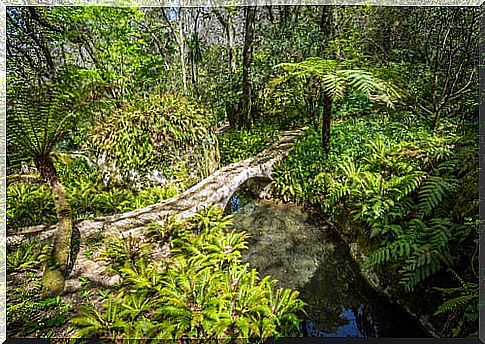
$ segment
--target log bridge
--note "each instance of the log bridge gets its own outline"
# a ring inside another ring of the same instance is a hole
[[[274,165],[288,155],[297,139],[306,128],[300,128],[294,130],[282,132],[280,140],[274,143],[260,153],[248,159],[230,164],[218,170],[194,186],[174,197],[146,207],[129,212],[82,221],[76,225],[81,237],[81,242],[96,233],[111,234],[136,235],[140,234],[145,226],[150,223],[155,222],[162,225],[169,215],[180,219],[187,218],[192,216],[199,211],[210,206],[218,206],[224,210],[230,198],[242,184],[251,179],[266,179],[270,181]],[[48,227],[44,226],[31,227],[17,235],[7,236],[7,246],[14,246],[29,238],[34,238],[40,241],[50,240],[55,235],[56,225]]]

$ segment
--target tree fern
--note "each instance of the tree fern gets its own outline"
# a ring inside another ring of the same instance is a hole
[[[285,82],[292,78],[303,80],[307,80],[311,78],[315,78],[321,81],[322,91],[331,95],[333,99],[338,99],[342,97],[347,89],[353,89],[369,96],[373,96],[373,99],[385,102],[389,107],[393,104],[392,100],[399,98],[401,93],[397,87],[393,86],[379,78],[371,70],[351,69],[345,69],[351,65],[348,61],[340,62],[333,60],[327,60],[315,57],[310,57],[304,61],[297,63],[285,63],[274,66],[285,71],[284,77],[279,77],[271,83],[275,85]]]
[[[7,110],[7,145],[18,153],[22,153],[19,157],[22,161],[29,158],[36,159],[42,159],[51,153],[56,145],[69,131],[74,126],[76,117],[69,109],[65,96],[51,87],[43,86],[45,87],[34,87],[28,90],[20,88],[17,88],[8,93]],[[11,161],[17,163],[20,161]]]
[[[51,154],[55,147],[74,124],[74,117],[68,106],[68,98],[53,88],[44,86],[28,88],[14,88],[8,91],[7,128],[7,146],[9,150],[19,153],[8,161],[14,165],[26,160],[32,160],[41,176],[51,189],[57,214],[59,220],[54,241],[54,246],[46,263],[43,278],[43,294],[47,297],[59,294],[64,288],[65,280],[70,271],[74,257],[73,223],[70,204],[64,188],[59,179]]]
[[[392,107],[394,102],[400,95],[396,87],[391,87],[389,83],[385,82],[375,75],[369,70],[350,69],[350,62],[346,61],[341,62],[333,60],[327,60],[315,57],[311,57],[302,62],[278,64],[275,68],[283,69],[283,73],[288,76],[278,78],[271,83],[274,85],[293,79],[301,84],[306,83],[310,80],[316,80],[320,86],[319,93],[323,94],[322,139],[322,144],[325,154],[328,154],[330,150],[330,127],[332,115],[332,102],[343,97],[347,91],[354,90],[363,94],[371,100],[385,102],[388,107]]]

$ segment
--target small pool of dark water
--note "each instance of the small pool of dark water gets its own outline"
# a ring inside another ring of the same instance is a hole
[[[245,204],[235,196],[231,202],[234,206],[232,210],[234,227],[249,233],[248,248],[243,254],[244,261],[249,262],[250,266],[258,270],[261,276],[271,276],[279,281],[279,286],[297,289],[300,293],[300,298],[307,304],[302,329],[305,336],[328,337],[427,337],[426,333],[422,330],[416,321],[399,307],[390,303],[373,289],[362,276],[349,254],[348,249],[328,227],[316,224],[300,207],[292,204],[280,204],[270,201],[256,201]]]

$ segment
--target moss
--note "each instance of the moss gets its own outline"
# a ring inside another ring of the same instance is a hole
[[[63,217],[59,223],[58,226],[53,248],[45,267],[43,278],[43,297],[51,297],[59,294],[64,290],[65,280],[68,274],[68,266],[74,257],[71,257],[71,239],[73,231],[72,228],[72,221],[70,217]]]

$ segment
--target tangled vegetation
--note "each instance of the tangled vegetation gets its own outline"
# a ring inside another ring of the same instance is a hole
[[[287,160],[281,163],[274,175],[273,191],[283,198],[318,208],[329,222],[340,228],[350,241],[357,241],[368,257],[363,266],[368,269],[382,267],[383,280],[389,281],[382,287],[393,286],[396,281],[408,292],[414,291],[423,281],[446,268],[450,269],[477,264],[477,256],[455,250],[462,245],[478,246],[478,198],[477,173],[478,153],[474,133],[467,130],[463,133],[456,123],[446,121],[439,132],[432,131],[427,124],[415,119],[365,117],[342,122],[333,127],[333,150],[326,160],[319,146],[319,134],[311,131],[299,142]],[[448,301],[439,307],[438,314],[461,301],[465,304],[477,302],[477,294],[464,285],[463,278],[473,281],[475,277],[472,271],[461,277],[452,270],[450,277],[462,282],[462,286],[452,291],[465,293],[453,302]],[[476,321],[473,316],[468,321]]]
[[[247,235],[232,228],[229,219],[212,209],[179,223],[171,217],[196,212],[201,204],[190,204],[182,197],[158,204],[185,192],[200,192],[190,188],[223,167],[255,156],[279,139],[292,153],[266,172],[271,178],[257,178],[236,192],[226,213],[244,208],[250,213],[255,196],[273,198],[267,202],[295,203],[314,223],[337,233],[370,285],[409,312],[418,327],[437,337],[476,337],[478,333],[478,113],[479,8],[467,7],[278,6],[210,7],[61,7],[10,6],[6,9],[8,46],[7,53],[7,235],[15,238],[7,249],[8,336],[76,337],[102,337],[109,340],[128,340],[135,337],[183,340],[191,338],[231,341],[242,338],[307,335],[301,325],[308,320],[298,293],[249,268],[242,256],[255,254],[246,244]],[[283,130],[307,127],[295,145],[280,137]],[[207,197],[216,200],[226,188],[211,179]],[[115,228],[137,234],[115,238],[108,235]],[[167,203],[175,213],[162,219]],[[225,184],[224,170],[216,175]],[[379,333],[373,329],[357,333]]]
[[[92,167],[82,158],[68,157],[60,157],[54,162],[58,172],[61,182],[65,185],[69,201],[73,209],[73,217],[78,220],[95,218],[99,216],[120,213],[136,209],[153,204],[174,196],[179,193],[180,188],[173,184],[164,186],[152,186],[138,191],[129,188],[117,187],[105,187],[96,169]],[[58,222],[51,191],[43,184],[35,173],[31,178],[25,181],[12,181],[7,184],[7,224],[11,230],[38,225],[52,225]]]
[[[213,131],[214,123],[210,113],[185,97],[166,94],[154,94],[148,97],[134,100],[114,109],[87,134],[89,146],[96,150],[103,180],[107,184],[138,185],[151,174],[158,170],[161,175],[166,178],[173,176],[186,185],[191,185],[207,176],[217,168],[219,160],[219,155],[216,138]]]

